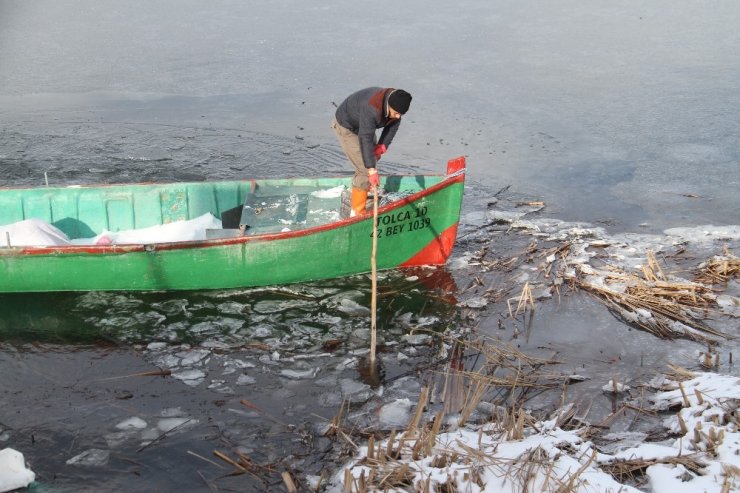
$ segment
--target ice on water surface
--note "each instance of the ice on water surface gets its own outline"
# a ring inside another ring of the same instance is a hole
[[[198,369],[184,369],[184,370],[172,373],[172,376],[177,379],[180,380],[187,385],[194,387],[200,385],[206,377],[206,373]]]
[[[108,463],[110,456],[110,451],[101,449],[93,448],[94,449],[89,449],[69,459],[65,462],[69,465],[88,467],[100,467],[104,466]]]
[[[114,426],[118,429],[123,430],[133,430],[142,429],[146,428],[147,424],[144,420],[138,417],[134,416],[123,421]]]
[[[382,407],[379,414],[379,420],[380,424],[386,427],[395,427],[400,428],[405,426],[409,422],[414,404],[411,400],[407,398],[399,399],[386,404]]]

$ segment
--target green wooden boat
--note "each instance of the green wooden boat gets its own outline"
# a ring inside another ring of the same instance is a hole
[[[32,218],[48,222],[73,240],[94,237],[104,231],[134,230],[191,219],[209,213],[221,220],[223,229],[208,230],[206,239],[163,243],[101,244],[77,244],[57,246],[13,246],[12,237],[0,247],[0,292],[88,291],[99,290],[196,290],[263,286],[339,277],[371,271],[372,214],[341,218],[342,197],[322,195],[320,191],[350,186],[350,178],[293,178],[212,182],[52,187],[25,189],[0,187],[0,227]],[[377,269],[444,264],[455,242],[464,187],[465,158],[449,160],[446,175],[385,176],[380,186],[387,197],[399,197],[379,208]]]

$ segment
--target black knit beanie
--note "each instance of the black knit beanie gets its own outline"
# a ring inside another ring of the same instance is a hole
[[[412,98],[412,96],[408,92],[398,89],[393,91],[389,97],[388,102],[389,106],[399,113],[404,114],[408,111]]]

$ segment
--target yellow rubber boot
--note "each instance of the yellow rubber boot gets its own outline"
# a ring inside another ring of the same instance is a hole
[[[366,204],[368,193],[368,191],[353,187],[351,197],[351,206],[352,210],[350,216],[351,217],[358,215],[365,214],[366,210]]]

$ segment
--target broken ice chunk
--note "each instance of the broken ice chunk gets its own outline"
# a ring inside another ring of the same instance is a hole
[[[410,418],[410,411],[413,405],[411,401],[407,398],[398,399],[383,406],[379,413],[379,419],[381,424],[391,427],[402,427],[406,425]]]
[[[120,430],[144,429],[147,425],[146,421],[138,417],[134,416],[123,421],[117,424],[115,427]]]
[[[102,466],[108,463],[110,453],[108,450],[96,449],[89,449],[66,461],[66,464],[71,465],[94,467]]]

